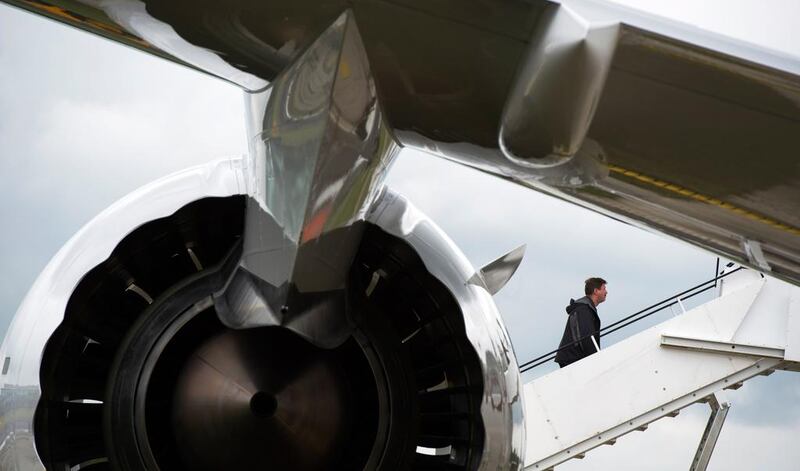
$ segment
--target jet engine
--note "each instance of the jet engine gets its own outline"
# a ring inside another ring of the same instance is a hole
[[[518,368],[510,342],[486,283],[492,273],[476,271],[448,237],[403,197],[383,186],[361,222],[359,243],[350,256],[342,293],[347,335],[333,343],[320,342],[329,326],[312,294],[306,295],[299,327],[280,319],[270,323],[231,323],[229,319],[250,319],[258,313],[257,295],[247,291],[233,301],[229,294],[241,274],[250,197],[242,191],[243,171],[241,159],[228,159],[180,172],[137,190],[96,217],[67,243],[46,268],[22,303],[2,348],[4,363],[2,415],[5,441],[0,458],[18,469],[155,470],[276,469],[285,470],[416,469],[435,470],[516,469],[521,467],[525,435]]]

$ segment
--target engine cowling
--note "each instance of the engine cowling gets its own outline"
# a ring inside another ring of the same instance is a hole
[[[5,454],[17,462],[30,455],[50,470],[80,465],[80,469],[237,469],[256,466],[285,469],[513,469],[521,467],[524,438],[519,373],[511,345],[490,294],[483,288],[467,282],[475,271],[446,234],[401,196],[385,189],[369,210],[362,239],[347,277],[346,298],[352,335],[335,348],[322,348],[281,325],[234,330],[220,321],[215,296],[229,283],[240,256],[246,205],[239,162],[236,158],[190,169],[146,186],[118,202],[83,228],[48,265],[22,304],[2,348],[11,363],[4,387],[3,416],[16,418]]]

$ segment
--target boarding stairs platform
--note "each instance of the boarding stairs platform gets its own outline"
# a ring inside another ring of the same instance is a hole
[[[611,346],[580,361],[531,381],[523,386],[527,436],[525,470],[547,471],[570,459],[579,459],[598,446],[611,445],[628,433],[646,430],[649,424],[662,418],[675,416],[684,408],[698,402],[708,403],[711,408],[710,418],[690,471],[701,471],[706,469],[729,406],[724,397],[725,389],[737,389],[744,382],[759,375],[769,375],[776,370],[800,371],[800,288],[746,269],[738,268],[717,285],[718,297]]]

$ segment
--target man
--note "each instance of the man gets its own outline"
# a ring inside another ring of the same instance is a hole
[[[603,278],[592,277],[585,281],[585,296],[577,301],[570,299],[570,304],[566,308],[568,318],[564,333],[555,360],[562,368],[583,358],[599,351],[600,340],[599,333],[601,325],[596,306],[605,301],[607,295],[606,282]]]

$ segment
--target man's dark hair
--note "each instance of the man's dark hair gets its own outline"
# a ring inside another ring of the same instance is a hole
[[[603,285],[608,283],[604,279],[597,277],[588,278],[585,282],[585,295],[589,296],[593,293],[595,289],[600,289]]]

